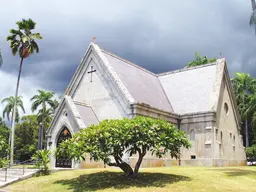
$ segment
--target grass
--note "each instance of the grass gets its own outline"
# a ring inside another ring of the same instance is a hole
[[[128,179],[117,169],[89,169],[69,171],[62,171],[54,173],[48,176],[34,177],[8,186],[3,189],[8,191],[29,192],[33,191],[42,192],[48,192],[55,191],[62,192],[66,191],[81,192],[95,191],[110,192],[120,191],[125,192],[139,192],[152,191],[163,192],[167,191],[178,192],[194,192],[192,191],[201,192],[230,191],[235,192],[252,191],[256,191],[256,167],[228,167],[218,168],[196,167],[172,167],[168,168],[155,168],[141,169],[140,176],[137,180]]]

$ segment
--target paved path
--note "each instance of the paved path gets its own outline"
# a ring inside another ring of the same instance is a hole
[[[28,178],[32,176],[39,170],[37,169],[24,169],[24,171],[23,173],[23,169],[13,168],[8,168],[7,171],[7,177],[6,175],[6,171],[1,169],[0,170],[0,188],[17,181]],[[7,179],[5,182],[5,176]],[[1,188],[0,191],[1,192]]]

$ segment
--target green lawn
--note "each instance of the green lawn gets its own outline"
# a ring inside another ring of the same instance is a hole
[[[218,191],[225,192],[229,191],[236,192],[249,191],[251,192],[256,191],[256,167],[226,167],[218,168],[196,167],[173,167],[169,168],[155,168],[141,169],[140,177],[136,180],[127,179],[118,169],[89,169],[70,171],[62,171],[54,173],[48,176],[44,176],[36,177],[16,183],[5,188],[3,190],[23,192],[51,192],[51,191],[55,192],[72,191],[76,192],[101,191],[108,192],[123,191],[137,192],[154,191],[161,192],[170,191],[175,192],[179,191],[190,192],[194,191],[197,192],[209,192]]]

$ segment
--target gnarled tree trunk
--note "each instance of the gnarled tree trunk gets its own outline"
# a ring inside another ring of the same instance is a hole
[[[137,178],[138,176],[139,169],[143,160],[143,156],[144,157],[146,153],[146,149],[144,147],[142,151],[142,153],[140,149],[138,149],[139,155],[139,157],[134,169],[134,170],[132,169],[130,165],[123,161],[121,157],[117,156],[114,157],[116,162],[117,163],[108,163],[108,166],[114,166],[118,167],[123,170],[123,171],[126,175],[127,176],[131,178]]]

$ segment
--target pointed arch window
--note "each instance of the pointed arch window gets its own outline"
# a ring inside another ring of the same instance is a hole
[[[56,156],[56,162],[55,166],[57,167],[70,168],[72,167],[72,160],[66,157],[58,156]],[[64,127],[60,133],[58,138],[57,141],[56,146],[59,147],[60,143],[68,139],[72,138],[72,136],[70,132],[67,127]]]
[[[195,140],[195,131],[192,129],[190,132],[190,140],[193,141]]]

